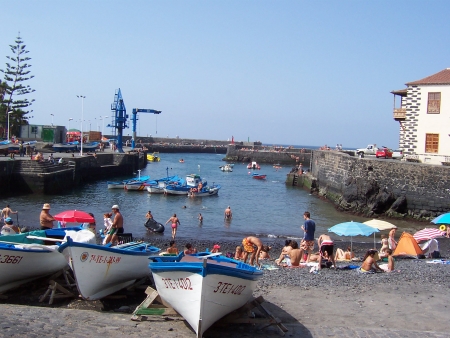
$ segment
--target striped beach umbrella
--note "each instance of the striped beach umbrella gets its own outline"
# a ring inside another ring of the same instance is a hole
[[[445,236],[445,232],[435,228],[425,228],[415,233],[413,236],[416,241],[419,242],[423,240],[428,240],[436,238]]]

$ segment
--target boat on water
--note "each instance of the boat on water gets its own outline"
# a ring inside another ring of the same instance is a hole
[[[188,192],[188,196],[191,197],[204,197],[218,195],[218,193],[221,187],[220,185],[216,185],[214,184],[211,186],[202,187],[198,192],[196,188],[194,188]]]
[[[162,233],[166,230],[165,229],[164,225],[158,222],[151,218],[152,219],[147,219],[147,220],[144,225],[147,229],[153,232],[158,233]]]
[[[169,184],[173,184],[176,182],[180,182],[181,180],[178,176],[174,175],[176,176],[171,176],[154,180],[147,182],[146,188],[149,193],[152,194],[163,194],[164,192],[165,187]]]
[[[227,165],[221,166],[219,167],[221,171],[226,172],[232,172],[233,170],[233,166],[229,164],[225,164]]]
[[[150,178],[150,176],[138,176],[140,177],[136,177],[125,180],[118,182],[108,181],[107,184],[108,189],[124,189],[124,185],[128,183],[128,182],[141,181],[141,182],[148,181]]]
[[[252,176],[254,179],[265,180],[267,175],[265,174],[263,174],[253,173]]]
[[[72,141],[74,142],[60,143],[54,143],[52,147],[55,152],[73,152],[77,151],[77,147],[79,143],[78,141]]]
[[[160,160],[159,152],[155,152],[151,154],[147,154],[146,159],[147,157],[147,161],[152,162],[159,162]]]
[[[207,185],[207,181],[203,181],[199,174],[188,174],[185,180],[181,180],[172,184],[168,184],[164,189],[165,195],[182,195],[186,196],[189,191],[194,188],[199,189],[199,184],[201,188]]]
[[[77,240],[82,240],[88,242],[95,242],[95,236],[90,230],[83,230],[79,227],[72,228],[39,230],[13,235],[0,236],[0,293],[26,283],[35,279],[49,275],[65,268],[68,264],[66,257],[58,251],[58,242],[63,242],[66,236],[71,234],[73,236],[78,233]]]
[[[259,170],[260,168],[259,164],[257,162],[253,161],[247,165],[247,169]]]
[[[208,328],[222,317],[246,304],[251,299],[259,278],[263,277],[263,271],[242,262],[216,254],[204,253],[193,255],[185,255],[181,253],[178,257],[171,256],[151,257],[149,265],[159,296],[179,313],[189,324],[195,332],[197,337],[201,337]]]
[[[66,243],[62,244],[58,250],[63,254],[67,253],[72,263],[72,269],[75,277],[78,290],[81,296],[87,300],[95,300],[100,299],[124,288],[132,284],[139,279],[147,276],[151,273],[148,267],[148,258],[152,255],[157,255],[160,249],[143,242],[131,242],[112,247],[93,244],[79,243],[74,241],[69,237]]]

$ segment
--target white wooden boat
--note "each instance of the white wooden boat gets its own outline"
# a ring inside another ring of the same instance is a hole
[[[152,257],[149,266],[155,282],[157,290],[162,299],[181,314],[200,338],[208,328],[218,320],[227,314],[239,308],[251,299],[258,280],[263,275],[262,271],[245,263],[221,256],[199,254],[185,256],[181,254],[176,257]]]
[[[217,195],[221,187],[220,185],[211,185],[213,186],[209,186],[203,187],[200,191],[196,191],[188,192],[188,196],[193,197],[204,197]]]
[[[55,273],[67,266],[67,260],[58,250],[57,242],[63,242],[66,234],[71,232],[75,233],[77,230],[55,229],[49,230],[40,230],[14,235],[0,236],[0,293],[38,278]],[[79,230],[90,234],[90,239],[95,239],[95,235],[88,230]],[[50,243],[54,245],[43,245]],[[70,229],[80,229],[78,228],[67,228]]]
[[[146,186],[147,191],[151,194],[163,194],[164,192],[165,187],[169,184],[173,184],[180,181],[179,177],[175,175],[176,176],[170,176],[163,178],[151,181],[150,180]]]
[[[260,165],[257,162],[253,161],[247,165],[247,169],[259,170],[260,169]]]
[[[206,181],[202,181],[202,178],[197,174],[189,174],[188,176],[187,174],[185,181],[181,180],[177,182],[168,184],[165,188],[165,194],[170,195],[182,195],[186,196],[187,193],[191,191],[191,189],[196,188],[196,190],[201,182],[202,186],[206,186],[207,182]]]
[[[100,299],[124,288],[132,284],[138,279],[142,278],[150,274],[148,266],[148,256],[156,254],[160,251],[158,248],[148,245],[148,243],[141,243],[133,242],[111,247],[92,244],[78,243],[68,238],[67,242],[63,244],[59,247],[59,251],[63,253],[67,252],[70,258],[79,293],[85,300],[95,300]]]
[[[231,172],[233,171],[233,167],[229,164],[227,164],[223,166],[218,167],[222,170],[220,171],[227,172]]]

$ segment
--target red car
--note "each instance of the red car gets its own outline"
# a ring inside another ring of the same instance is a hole
[[[381,148],[379,148],[376,152],[376,158],[383,157],[386,159],[389,158],[393,159],[392,158],[393,153],[392,150],[385,147]]]

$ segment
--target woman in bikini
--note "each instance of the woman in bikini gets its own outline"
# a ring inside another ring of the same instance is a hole
[[[172,234],[172,239],[175,239],[177,230],[177,228],[180,224],[180,222],[176,215],[177,214],[173,214],[173,216],[167,220],[165,224],[171,222]]]

